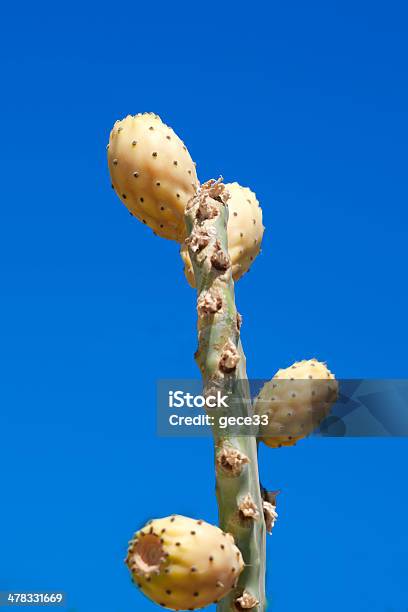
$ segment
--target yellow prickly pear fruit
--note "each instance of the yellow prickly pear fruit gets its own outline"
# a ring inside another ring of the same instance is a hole
[[[324,364],[314,359],[297,362],[288,368],[279,370],[271,380],[265,384],[255,401],[254,407],[255,413],[262,417],[259,435],[264,443],[271,447],[291,446],[314,431],[323,419],[327,417],[333,404],[337,401],[338,393],[338,384],[334,376]]]
[[[262,210],[254,192],[248,188],[240,186],[237,182],[224,185],[229,194],[228,204],[229,216],[227,232],[228,242],[228,249],[231,260],[233,277],[236,282],[250,267],[260,251],[264,228],[262,221]],[[180,253],[185,265],[184,271],[190,286],[195,287],[194,273],[187,246],[183,243]]]
[[[126,561],[134,581],[146,596],[161,606],[173,610],[194,610],[218,601],[230,592],[236,584],[244,565],[241,553],[235,545],[232,535],[224,532],[220,529],[203,521],[177,515],[153,520],[135,534],[129,545]]]
[[[162,122],[159,116],[152,113],[146,113],[128,117],[116,122],[111,132],[108,148],[108,163],[113,187],[122,201],[133,215],[146,224],[159,236],[181,242],[185,238],[184,210],[187,203],[197,190],[198,182],[195,166],[186,147],[173,130]]]

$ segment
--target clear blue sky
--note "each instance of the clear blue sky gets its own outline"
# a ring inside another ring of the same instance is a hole
[[[251,377],[268,377],[294,360],[315,356],[326,361],[338,377],[407,377],[407,104],[407,3],[354,0],[240,4],[215,2],[99,3],[74,1],[69,3],[7,3],[3,8],[0,40],[2,81],[0,282],[0,428],[1,432],[0,589],[64,589],[68,594],[70,612],[149,612],[157,609],[133,589],[122,561],[128,537],[148,518],[177,512],[217,521],[210,440],[163,440],[155,437],[155,380],[162,377],[195,377],[195,295],[185,283],[176,245],[157,238],[130,216],[111,190],[104,152],[112,122],[126,114],[149,110],[159,113],[187,142],[202,180],[221,174],[255,190],[263,206],[266,230],[262,255],[237,288],[238,307],[244,316],[243,338]],[[279,523],[268,543],[268,590],[275,612],[402,612],[408,609],[406,512],[408,500],[405,483],[408,442],[403,439],[314,439],[287,450],[261,450],[263,478],[271,488],[282,488]]]

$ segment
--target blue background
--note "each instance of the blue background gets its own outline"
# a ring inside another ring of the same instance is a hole
[[[315,356],[326,361],[338,377],[406,377],[407,313],[407,11],[405,2],[322,1],[248,4],[175,2],[143,3],[6,3],[1,24],[2,119],[0,155],[2,179],[0,239],[1,293],[0,461],[1,468],[0,581],[1,589],[62,589],[68,593],[70,611],[127,612],[157,609],[134,590],[122,561],[128,538],[146,519],[175,512],[217,521],[210,440],[165,440],[155,437],[155,380],[161,377],[196,377],[195,296],[184,280],[176,244],[161,240],[130,216],[110,188],[105,148],[112,123],[126,114],[149,110],[159,113],[188,144],[202,180],[221,174],[255,190],[263,206],[266,230],[262,255],[237,288],[237,303],[244,316],[243,336],[250,377],[269,377],[295,360]],[[278,451],[261,449],[262,475],[269,487],[283,489],[279,502],[280,519],[268,544],[268,591],[274,611],[407,611],[406,439],[315,439]]]

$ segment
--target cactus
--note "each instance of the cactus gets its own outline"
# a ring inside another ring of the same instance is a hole
[[[111,132],[108,148],[108,163],[113,187],[122,201],[133,215],[146,224],[159,236],[181,242],[185,235],[184,212],[187,202],[194,194],[198,186],[198,181],[195,166],[185,145],[170,127],[164,124],[158,116],[152,113],[143,113],[117,121]]]
[[[176,515],[169,517],[153,520],[135,534],[129,545],[126,561],[133,580],[146,596],[164,608],[175,610],[194,610],[217,602],[234,588],[244,565],[241,553],[235,544],[232,535],[203,521]]]
[[[307,436],[327,417],[338,396],[338,384],[334,376],[324,364],[314,359],[297,362],[285,369],[280,369],[271,380],[264,385],[257,398],[254,407],[255,413],[261,416],[267,416],[267,424],[260,426],[259,435],[264,443],[272,448],[295,445],[298,440]]]
[[[127,117],[114,125],[108,147],[108,162],[114,189],[133,215],[149,226],[160,236],[183,243],[181,250],[190,284],[197,286],[198,344],[196,359],[202,375],[205,395],[219,391],[233,399],[234,417],[260,416],[269,418],[261,421],[260,438],[269,446],[289,446],[310,433],[328,413],[339,392],[337,381],[325,365],[314,359],[296,363],[278,373],[263,387],[253,407],[246,372],[246,362],[240,338],[241,318],[235,307],[234,283],[249,267],[259,251],[263,233],[262,212],[254,193],[236,183],[226,184],[212,180],[200,186],[194,165],[186,147],[177,136],[157,115],[149,113]],[[154,520],[135,534],[129,545],[126,560],[133,580],[148,597],[163,607],[175,610],[193,610],[217,601],[217,612],[265,612],[267,605],[265,594],[265,538],[276,522],[276,491],[266,491],[259,483],[256,437],[213,426],[216,481],[220,528],[189,518],[177,516]]]
[[[210,181],[203,185],[195,197],[189,202],[186,212],[188,235],[186,241],[194,269],[198,295],[197,302],[199,347],[195,357],[202,373],[205,391],[210,393],[216,388],[235,396],[234,415],[247,415],[250,398],[246,377],[245,359],[240,340],[241,319],[236,310],[230,258],[228,254],[227,234],[228,212],[227,204],[229,193],[220,181]],[[263,612],[266,606],[264,586],[265,540],[265,525],[258,473],[256,439],[250,436],[233,437],[220,433],[214,429],[215,444],[216,484],[221,528],[232,533],[245,561],[245,568],[241,575],[237,586],[218,606],[219,611],[247,609]]]
[[[236,281],[247,272],[260,251],[264,228],[262,221],[262,210],[255,195],[249,188],[240,186],[237,182],[225,184],[225,188],[229,195],[228,204],[229,214],[227,231],[228,245],[228,252],[231,260],[233,280]],[[180,253],[185,265],[184,271],[190,286],[195,287],[194,273],[187,245],[183,243]]]

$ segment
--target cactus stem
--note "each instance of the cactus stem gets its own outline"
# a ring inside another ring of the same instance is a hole
[[[206,394],[215,389],[234,395],[234,415],[247,416],[249,412],[250,395],[245,366],[245,358],[239,336],[242,319],[236,310],[230,258],[228,254],[227,233],[228,211],[227,202],[229,195],[221,180],[204,183],[187,205],[185,215],[188,236],[186,240],[193,268],[197,288],[198,334],[199,345],[195,357],[203,376],[204,390]],[[220,526],[223,531],[231,533],[244,558],[245,567],[238,580],[234,577],[233,590],[216,604],[218,612],[232,612],[241,610],[266,611],[264,583],[265,565],[265,524],[258,472],[257,445],[254,437],[231,435],[214,427],[216,487],[219,510]]]

